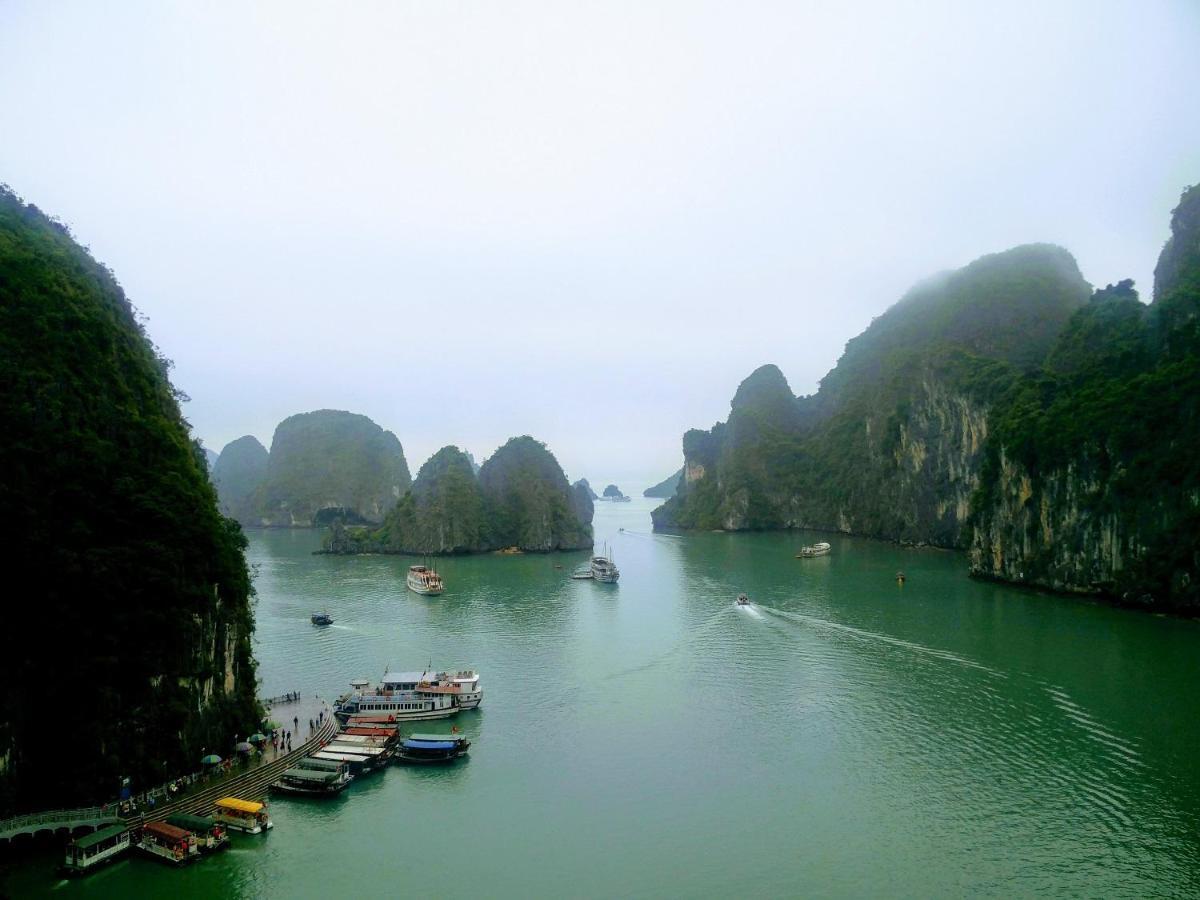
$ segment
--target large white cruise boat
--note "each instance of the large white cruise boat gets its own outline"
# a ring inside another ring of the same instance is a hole
[[[592,578],[597,581],[605,583],[616,583],[621,575],[611,555],[596,555],[591,558],[590,567]]]
[[[424,565],[409,566],[406,582],[408,588],[421,595],[441,595],[444,591],[444,584],[440,575],[433,569]]]
[[[421,672],[386,672],[379,684],[373,687],[364,679],[351,682],[351,692],[338,699],[335,705],[335,715],[343,722],[353,716],[377,717],[389,721],[424,720],[445,718],[457,714],[460,710],[475,708],[483,701],[479,675],[473,669],[441,673],[431,669]]]

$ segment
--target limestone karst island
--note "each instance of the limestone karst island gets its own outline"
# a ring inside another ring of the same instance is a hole
[[[0,541],[8,567],[0,651],[0,897],[408,898],[1197,897],[1200,893],[1200,216],[1200,21],[1191,3],[900,6],[866,0],[831,6],[448,4],[61,5],[10,0],[0,17]]]

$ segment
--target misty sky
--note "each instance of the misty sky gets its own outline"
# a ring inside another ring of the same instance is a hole
[[[529,433],[548,443],[570,476],[639,490],[679,466],[681,432],[725,418],[736,384],[763,361],[779,363],[797,393],[811,393],[851,338],[920,277],[1023,242],[1063,243],[1095,285],[1133,276],[1148,301],[1153,266],[1181,188],[1200,180],[1200,2],[1171,2],[591,3],[89,3],[0,1],[0,181],[71,226],[77,238],[114,269],[191,400],[184,412],[210,448],[251,432],[268,445],[276,422],[291,413],[332,406],[366,414],[401,437],[413,472],[439,446],[456,442],[482,460],[510,435]]]

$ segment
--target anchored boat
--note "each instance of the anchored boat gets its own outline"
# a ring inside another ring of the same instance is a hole
[[[318,760],[331,765],[329,769],[298,766],[285,770],[279,780],[271,784],[272,790],[284,793],[307,795],[329,796],[341,792],[353,779],[348,762],[337,760]]]
[[[471,741],[456,735],[413,734],[408,738],[402,741],[396,753],[396,761],[407,764],[433,764],[450,763],[466,755]]]
[[[445,591],[444,583],[440,575],[431,567],[423,565],[409,566],[406,582],[408,588],[419,594],[432,596],[441,594]]]
[[[421,672],[386,672],[377,687],[371,688],[366,680],[351,681],[352,691],[337,700],[334,712],[343,723],[360,716],[385,718],[372,724],[389,724],[402,721],[446,718],[462,710],[476,707],[483,701],[479,675],[473,670],[442,672],[428,670]]]
[[[211,818],[186,814],[176,814],[166,818],[166,823],[189,832],[192,836],[192,843],[199,853],[203,854],[213,852],[227,847],[229,843],[229,835],[224,827]]]
[[[67,875],[82,875],[115,859],[129,850],[132,844],[132,832],[125,824],[112,824],[101,827],[89,834],[76,839],[67,845],[63,868]]]
[[[803,547],[796,553],[796,558],[810,558],[827,555],[831,552],[831,544],[824,542],[819,542],[813,545]]]
[[[143,825],[137,846],[140,850],[160,860],[177,866],[182,865],[198,854],[200,850],[194,845],[190,831],[164,822],[154,821]]]
[[[611,555],[606,549],[606,555],[596,555],[591,558],[590,569],[593,579],[603,583],[616,583],[620,577],[620,573]]]
[[[230,829],[237,830],[252,834],[258,834],[274,827],[266,804],[261,802],[249,801],[233,797],[226,797],[216,801],[214,818],[219,823]]]
[[[572,573],[571,578],[577,580],[591,580],[593,577],[592,569],[590,563],[577,567]]]

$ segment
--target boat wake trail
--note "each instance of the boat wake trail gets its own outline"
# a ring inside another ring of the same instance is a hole
[[[655,657],[639,665],[613,673],[608,678],[613,679],[626,677],[655,668],[669,661],[680,653],[684,648],[702,639],[734,611],[729,607],[724,607],[689,631],[687,637],[677,642],[669,649]]]
[[[763,616],[761,612],[753,606],[737,606],[736,608],[745,614],[753,618],[759,619],[763,619]]]
[[[771,615],[847,635],[863,641],[884,643],[911,651],[925,656],[942,660],[982,671],[999,678],[1008,678],[1006,674],[975,661],[949,651],[934,648],[881,633],[870,631],[812,616],[766,606],[759,606],[763,611]]]

